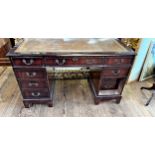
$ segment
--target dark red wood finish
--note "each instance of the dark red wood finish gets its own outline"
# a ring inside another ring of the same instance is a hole
[[[102,77],[116,78],[125,77],[127,76],[129,72],[129,68],[123,68],[119,67],[121,68],[104,68],[101,74]]]
[[[54,81],[52,78],[52,84],[50,84],[46,69],[47,66],[54,67],[90,67],[89,79],[89,83],[92,91],[94,95],[95,104],[99,104],[100,101],[104,101],[111,100],[115,99],[118,104],[121,99],[121,94],[133,63],[134,59],[134,53],[124,54],[110,53],[112,54],[103,54],[99,56],[94,56],[89,54],[88,56],[84,55],[77,56],[73,55],[65,56],[45,54],[43,55],[22,55],[16,54],[11,51],[8,56],[9,56],[19,85],[21,91],[23,96],[23,100],[25,107],[29,107],[36,103],[47,104],[51,107],[53,104]],[[100,92],[106,92],[105,94],[100,94]],[[106,94],[109,90],[110,94]]]
[[[104,63],[104,59],[105,61],[104,57],[93,57],[95,58],[87,57],[54,57],[52,58],[46,58],[46,65],[49,66],[76,66],[89,65],[93,65],[91,64],[98,65],[103,65]]]
[[[43,88],[48,87],[48,82],[44,79],[33,79],[31,80],[21,80],[20,83],[21,87],[24,88]]]
[[[6,57],[7,52],[9,51],[11,47],[9,42],[6,43],[6,44],[1,47],[0,48],[0,66],[7,66],[11,65],[9,58]]]
[[[39,69],[29,68],[31,69],[25,68],[23,68],[18,69],[14,69],[15,73],[17,78],[25,79],[29,79],[29,80],[37,78],[42,78],[40,79],[45,78],[46,78],[45,73],[46,75],[46,70],[41,68]]]
[[[127,65],[131,65],[133,60],[133,56],[123,57],[118,56],[120,57],[115,56],[117,57],[105,57],[107,56],[103,57],[77,57],[79,56],[75,57],[74,56],[72,57],[46,57],[46,58],[45,62],[47,66],[84,66],[89,65],[87,66],[92,65],[119,65],[123,64]]]
[[[118,56],[120,57],[107,57],[106,61],[105,59],[105,64],[110,65],[119,65],[128,64],[132,64],[133,59],[132,55],[131,57],[127,56],[129,57],[122,57]]]
[[[37,57],[33,58],[34,57],[30,58],[13,58],[12,61],[15,66],[42,66],[43,65],[43,61],[42,57]]]
[[[42,88],[35,88],[31,89],[27,88],[28,89],[22,89],[23,97],[26,98],[32,98],[37,99],[42,98],[46,98],[50,97],[50,93],[48,88],[40,89]]]

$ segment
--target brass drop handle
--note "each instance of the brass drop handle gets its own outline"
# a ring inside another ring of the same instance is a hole
[[[62,60],[56,59],[56,64],[59,65],[63,65],[67,62],[66,61],[65,59],[62,59]]]
[[[119,75],[120,74],[120,70],[112,70],[113,75]]]
[[[34,61],[33,59],[22,59],[22,62],[26,65],[32,65]]]
[[[32,92],[31,94],[33,95],[31,96],[38,97],[40,96],[40,92]]]
[[[35,77],[36,76],[36,72],[26,72],[26,75],[29,77]]]
[[[36,82],[29,82],[28,86],[29,84],[29,87],[35,86],[36,87],[38,87],[39,84]]]

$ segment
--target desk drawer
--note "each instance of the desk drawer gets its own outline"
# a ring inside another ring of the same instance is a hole
[[[33,80],[29,79],[31,80],[20,80],[20,84],[22,88],[47,88],[48,86],[47,80],[37,79],[39,80]]]
[[[53,58],[46,58],[46,65],[51,66],[49,65],[54,66],[75,66],[90,65],[103,65],[104,63],[104,59],[103,57],[97,58],[99,57],[91,57],[93,58],[89,57],[66,57],[68,58],[64,57],[57,57]]]
[[[43,65],[43,58],[39,57],[35,58],[12,58],[13,65],[18,66],[39,66]]]
[[[44,98],[49,97],[50,97],[50,93],[49,90],[44,88],[45,89],[22,89],[22,93],[24,98],[32,98],[37,99],[42,97],[46,97]]]
[[[17,78],[28,79],[42,78],[46,78],[47,77],[46,72],[44,69],[37,69],[39,70],[31,69],[22,69],[24,70],[18,69],[14,69],[15,73],[17,77]]]
[[[133,57],[108,57],[106,58],[105,59],[105,64],[110,65],[115,65],[128,64],[132,64],[133,60]]]
[[[104,77],[108,77],[112,78],[111,77],[115,78],[118,77],[116,78],[121,77],[127,77],[130,69],[128,68],[104,68],[102,72],[102,76]]]
[[[50,58],[46,58],[46,65],[49,66],[75,66],[92,65],[120,65],[125,64],[129,65],[132,64],[133,60],[133,57],[117,57],[119,56],[113,57],[109,57],[110,56],[106,57],[60,57]]]

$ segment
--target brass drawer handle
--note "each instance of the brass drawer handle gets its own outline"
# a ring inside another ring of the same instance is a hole
[[[36,72],[26,72],[26,75],[29,77],[35,77],[36,76]]]
[[[112,70],[113,75],[119,75],[120,74],[120,70]]]
[[[28,86],[29,84],[29,88],[30,87],[34,86],[37,87],[40,85],[36,82],[29,82]]]
[[[22,62],[26,65],[32,65],[34,61],[33,59],[22,59]]]
[[[59,65],[63,65],[67,62],[66,61],[65,59],[62,59],[62,60],[56,59],[56,64]]]
[[[40,92],[32,92],[31,95],[35,97],[39,97],[41,95]]]

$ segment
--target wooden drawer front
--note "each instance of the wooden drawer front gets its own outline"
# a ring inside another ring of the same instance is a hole
[[[104,70],[103,68],[102,75],[104,77],[115,77],[113,78],[118,77],[126,77],[127,76],[129,72],[129,68],[105,68]]]
[[[131,57],[107,57],[109,58],[105,58],[105,64],[111,65],[115,65],[128,64],[132,64],[133,60],[133,58]]]
[[[60,58],[46,58],[46,65],[59,66],[73,66],[88,65],[100,65],[104,64],[104,58],[90,57],[72,57],[68,58],[67,56],[67,58],[63,57],[58,57]]]
[[[39,57],[41,58],[13,58],[12,61],[15,66],[39,66],[43,65],[43,58]]]
[[[24,80],[20,81],[20,84],[22,88],[47,88],[48,86],[47,82],[48,81],[44,80],[38,79],[40,80]]]
[[[22,92],[24,98],[34,98],[34,99],[43,97],[47,98],[45,97],[50,97],[50,94],[48,89],[23,89]]]
[[[29,79],[42,78],[46,78],[46,72],[43,70],[15,70],[15,75],[16,73],[17,78]]]

